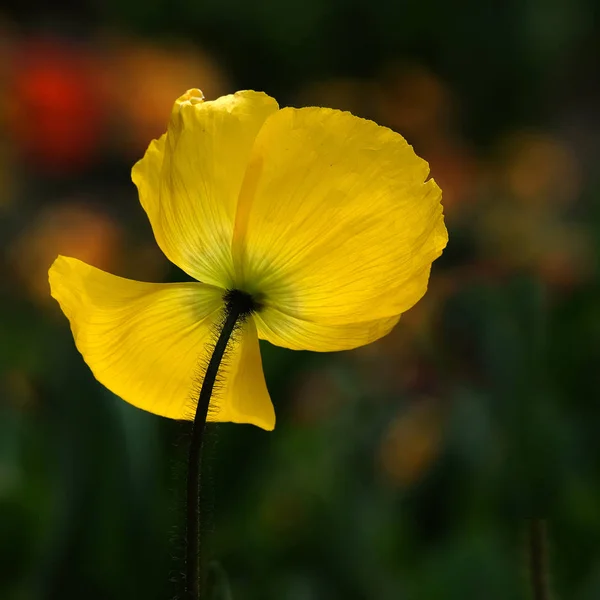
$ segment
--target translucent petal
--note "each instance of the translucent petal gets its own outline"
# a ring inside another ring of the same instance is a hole
[[[255,321],[251,318],[235,334],[234,343],[239,349],[230,355],[230,365],[225,367],[226,377],[226,383],[223,396],[217,395],[215,420],[254,424],[266,430],[273,430],[275,425],[275,412],[266,387],[263,370]]]
[[[376,320],[345,324],[331,325],[325,322],[307,321],[294,316],[283,313],[271,307],[265,311],[255,315],[259,337],[279,346],[297,350],[305,350],[327,352],[349,350],[372,342],[386,335],[398,322],[400,315]]]
[[[263,93],[244,91],[204,103],[200,90],[191,90],[175,102],[167,133],[151,143],[144,157],[133,167],[132,178],[138,188],[141,202],[150,220],[157,242],[167,257],[194,278],[210,284],[226,287],[230,286],[233,270],[231,255],[232,232],[238,196],[252,146],[259,130],[267,117],[279,109],[276,101]]]
[[[199,283],[153,284],[127,280],[104,272],[73,258],[59,257],[50,269],[49,275],[51,290],[70,322],[76,345],[95,376],[102,384],[131,404],[153,413],[176,419],[193,419],[203,374],[201,368],[207,364],[216,337],[215,326],[221,319],[223,289]],[[265,406],[270,402],[264,383],[256,334],[251,327],[228,351],[228,366],[221,376],[223,392],[216,397],[218,409],[210,412],[209,419],[253,423],[262,427],[274,424],[274,419],[269,420]]]
[[[440,189],[433,180],[425,181],[428,175],[428,164],[418,157],[402,137],[388,129],[346,113],[327,109],[282,109],[268,118],[257,136],[240,196],[234,232],[233,251],[239,286],[248,291],[263,294],[266,308],[258,333],[275,343],[298,347],[314,333],[311,349],[328,349],[334,344],[335,326],[353,324],[344,348],[372,341],[373,336],[388,331],[387,322],[412,306],[425,293],[432,261],[439,256],[448,239],[443,220]],[[291,317],[284,338],[281,314]],[[298,320],[305,322],[303,329],[298,326]],[[296,329],[296,340],[290,337]]]

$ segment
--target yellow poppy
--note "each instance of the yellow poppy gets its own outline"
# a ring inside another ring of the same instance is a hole
[[[293,350],[334,351],[356,348],[388,334],[401,315],[425,294],[432,262],[440,255],[447,242],[439,186],[428,176],[429,168],[398,133],[345,112],[323,108],[280,109],[275,100],[262,92],[244,91],[205,102],[200,91],[193,88],[175,102],[166,134],[151,143],[144,157],[133,168],[132,177],[160,248],[171,261],[198,281],[193,283],[163,284],[141,283],[108,274],[73,258],[58,257],[49,271],[51,290],[69,320],[76,345],[97,379],[114,393],[144,410],[175,419],[192,419],[200,382],[199,365],[205,364],[216,326],[222,321],[226,290],[242,290],[259,302],[259,309],[244,321],[228,351],[228,358],[209,420],[251,423],[271,431],[276,420],[262,370],[258,338]]]

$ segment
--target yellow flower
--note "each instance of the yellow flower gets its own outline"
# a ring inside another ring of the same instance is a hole
[[[144,157],[134,166],[132,175],[158,244],[167,257],[199,282],[172,284],[140,283],[108,274],[73,258],[59,257],[50,268],[51,291],[69,320],[77,347],[97,379],[114,393],[140,408],[174,419],[193,418],[199,383],[199,365],[206,362],[216,323],[222,322],[225,290],[240,290],[252,295],[260,308],[244,322],[229,350],[226,370],[210,420],[251,423],[271,431],[276,419],[263,376],[258,338],[286,348],[319,351],[345,350],[367,344],[387,334],[405,311],[415,304],[426,291],[431,265],[447,244],[439,186],[428,176],[429,168],[400,135],[349,113],[323,108],[280,109],[273,97],[249,90],[205,102],[200,91],[193,88],[175,102],[166,134],[151,143]]]

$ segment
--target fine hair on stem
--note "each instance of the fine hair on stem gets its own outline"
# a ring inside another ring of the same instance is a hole
[[[187,600],[204,600],[203,595],[205,580],[201,542],[201,527],[200,500],[202,496],[202,486],[201,471],[202,453],[207,419],[215,386],[223,360],[230,342],[234,342],[234,332],[239,329],[251,314],[259,309],[259,305],[248,293],[238,290],[229,290],[223,295],[224,306],[223,317],[215,332],[216,340],[205,371],[194,415],[189,450],[187,470],[185,566],[185,579]]]

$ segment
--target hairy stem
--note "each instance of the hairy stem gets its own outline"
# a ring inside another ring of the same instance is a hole
[[[200,514],[200,499],[202,495],[200,471],[203,441],[209,407],[217,375],[228,343],[237,323],[244,316],[245,308],[242,303],[228,302],[226,306],[226,317],[207,368],[200,392],[192,430],[189,452],[187,479],[186,526],[186,589],[189,600],[200,600],[204,581],[201,565]]]

